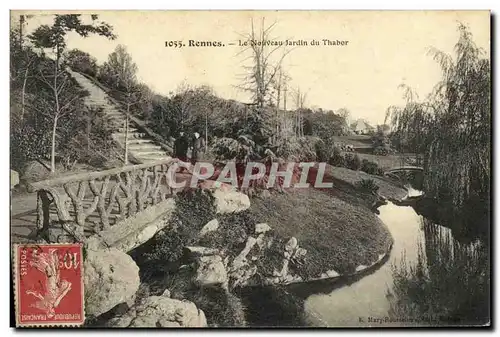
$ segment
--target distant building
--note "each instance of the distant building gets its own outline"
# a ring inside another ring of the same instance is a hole
[[[362,119],[357,120],[351,124],[351,129],[355,134],[362,135],[366,135],[375,130],[375,128],[370,125],[366,121]]]

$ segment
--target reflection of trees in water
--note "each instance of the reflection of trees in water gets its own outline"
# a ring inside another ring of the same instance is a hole
[[[489,258],[488,249],[484,243],[477,241],[472,244],[465,244],[453,239],[450,231],[446,228],[432,224],[429,220],[425,220],[423,225],[424,241],[420,246],[417,261],[413,262],[404,261],[398,266],[393,267],[394,286],[393,291],[395,296],[391,302],[391,316],[429,317],[434,319],[430,324],[480,324],[489,320]]]
[[[237,295],[241,297],[246,308],[246,316],[249,325],[258,327],[267,326],[267,327],[304,326],[310,325],[307,319],[306,315],[316,316],[314,312],[305,313],[305,309],[304,304],[308,297],[315,294],[330,294],[335,290],[350,285],[375,272],[388,261],[388,255],[374,266],[354,275],[348,276],[348,275],[333,279],[328,279],[292,284],[284,286],[249,287],[241,289]]]
[[[284,287],[272,286],[266,287],[249,287],[241,289],[238,295],[242,298],[246,313],[246,318],[250,326],[259,327],[277,327],[296,326],[294,327],[306,326],[304,308],[304,299],[296,296],[287,291]]]

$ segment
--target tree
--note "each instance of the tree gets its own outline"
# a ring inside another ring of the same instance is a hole
[[[10,35],[11,60],[10,61],[10,73],[11,83],[12,81],[15,85],[19,78],[22,78],[21,104],[20,119],[24,118],[26,102],[25,103],[26,95],[26,91],[28,83],[28,78],[32,70],[39,59],[38,55],[29,48],[24,46],[21,41],[22,37],[22,32],[17,32],[22,30],[20,28],[11,30]]]
[[[451,201],[453,214],[459,219],[469,219],[472,223],[464,223],[464,229],[469,230],[474,227],[484,234],[487,233],[489,221],[488,216],[490,185],[491,113],[490,90],[491,84],[490,75],[491,69],[489,59],[484,58],[484,52],[476,46],[467,27],[460,23],[458,27],[460,37],[455,47],[455,58],[431,47],[429,52],[442,68],[442,78],[431,95],[423,103],[408,99],[405,107],[391,109],[390,114],[393,130],[409,140],[417,140],[422,144],[420,150],[424,156],[423,164],[424,170],[424,189],[428,195],[434,197],[439,201]]]
[[[97,73],[98,66],[97,65],[97,59],[89,54],[85,52],[78,49],[73,49],[68,52],[65,56],[66,62],[70,68],[76,71],[80,72],[85,73],[93,77],[95,77]]]
[[[112,53],[108,57],[107,63],[112,72],[112,75],[115,81],[115,88],[121,91],[125,94],[126,114],[125,124],[124,151],[124,165],[128,165],[128,145],[130,117],[130,110],[132,106],[139,102],[138,94],[138,90],[136,90],[137,78],[136,79],[137,66],[133,61],[131,56],[123,45],[118,45]]]
[[[131,56],[127,51],[126,47],[120,44],[119,44],[111,54],[109,54],[107,62],[102,67],[107,71],[108,83],[110,85],[115,89],[120,91],[127,92],[126,89],[131,89],[132,86],[136,85],[136,81],[137,65],[133,61]]]
[[[390,122],[392,130],[391,138],[399,152],[405,152],[416,153],[417,164],[421,165],[422,157],[425,153],[428,146],[427,140],[430,134],[430,129],[432,125],[432,115],[431,106],[426,102],[419,102],[419,97],[409,86],[402,84],[398,87],[403,90],[403,96],[406,102],[404,107],[391,106],[387,109],[384,124]]]
[[[40,91],[40,95],[43,99],[37,101],[37,107],[32,107],[37,111],[52,121],[51,142],[51,173],[55,173],[55,158],[56,138],[58,123],[60,119],[74,111],[76,100],[81,97],[78,93],[72,94],[65,90],[70,80],[69,76],[63,72],[57,72],[56,61],[51,61],[54,65],[54,72],[52,72],[50,68],[43,69],[39,69],[39,79],[50,89],[47,91]]]
[[[257,107],[262,108],[266,105],[273,102],[272,91],[272,87],[275,82],[276,77],[280,72],[282,63],[287,54],[291,51],[286,49],[272,37],[272,31],[276,24],[276,22],[266,27],[264,18],[262,18],[259,31],[255,30],[253,18],[251,22],[251,31],[247,34],[243,34],[243,38],[248,42],[248,47],[242,50],[242,53],[250,52],[250,56],[244,60],[251,60],[251,65],[244,66],[245,72],[240,89],[251,93],[253,102]],[[281,51],[281,55],[277,54]]]
[[[278,74],[275,78],[273,82],[273,88],[276,93],[276,101],[275,105],[276,113],[276,125],[275,144],[278,137],[287,137],[287,128],[286,121],[287,123],[286,115],[286,111],[285,111],[280,118],[280,112],[281,100],[284,99],[285,110],[286,110],[286,100],[287,84],[291,77],[286,73],[281,65],[280,65],[278,70]]]
[[[392,152],[391,145],[388,135],[389,126],[384,124],[385,125],[377,125],[376,130],[371,137],[373,150],[375,155],[387,155]]]
[[[343,126],[345,135],[349,133],[349,124],[351,115],[350,111],[346,108],[345,107],[337,110],[336,113],[341,118],[344,120],[344,124]]]
[[[294,98],[294,102],[296,107],[296,134],[299,138],[304,136],[303,126],[304,122],[302,116],[302,111],[304,108],[307,97],[307,93],[302,92],[300,88],[301,87],[298,87],[295,92]]]
[[[59,120],[65,115],[73,110],[72,104],[77,98],[77,96],[69,97],[63,93],[69,81],[68,77],[61,68],[61,58],[66,47],[66,37],[67,33],[73,31],[81,36],[86,37],[90,34],[97,34],[111,39],[115,38],[112,32],[112,28],[109,24],[101,22],[96,24],[97,17],[95,14],[91,16],[93,24],[83,24],[81,20],[81,15],[55,15],[53,26],[43,25],[37,28],[32,34],[28,36],[30,40],[36,48],[45,49],[53,49],[55,56],[52,69],[45,67],[38,70],[39,79],[50,89],[48,93],[44,93],[46,96],[38,110],[41,113],[52,120],[51,155],[51,172],[55,173],[55,153],[57,128]],[[51,106],[46,106],[47,101],[51,103]]]

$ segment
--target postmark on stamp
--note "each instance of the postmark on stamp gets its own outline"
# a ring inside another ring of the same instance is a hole
[[[40,245],[28,244],[21,244],[15,245],[14,258],[15,295],[16,305],[16,326],[78,326],[83,324],[84,320],[83,258],[81,244],[75,243],[73,244],[44,244]]]

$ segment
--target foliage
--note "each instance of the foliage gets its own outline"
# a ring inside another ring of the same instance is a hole
[[[98,69],[97,63],[97,59],[89,54],[78,49],[72,49],[65,55],[65,59],[67,64],[72,70],[90,75],[90,76],[95,77],[97,73]]]
[[[277,156],[289,160],[294,159],[300,161],[313,161],[317,160],[317,144],[321,141],[316,137],[306,136],[308,137],[297,137],[293,136],[288,138],[279,138],[276,143],[274,147]]]
[[[359,170],[361,167],[361,161],[358,155],[357,154],[347,153],[345,156],[345,167],[350,169],[353,170]]]
[[[415,152],[424,155],[424,187],[426,194],[439,200],[450,199],[453,203],[453,213],[459,218],[472,213],[473,208],[479,214],[488,213],[490,194],[490,162],[491,142],[490,61],[484,57],[484,53],[474,44],[471,34],[466,26],[459,24],[460,38],[455,47],[455,58],[435,49],[429,50],[442,69],[443,75],[432,94],[420,103],[408,88],[406,94],[407,104],[404,108],[391,107],[388,112],[394,132],[400,142]],[[484,227],[481,231],[485,231],[489,223],[488,219],[480,223],[473,221],[474,215],[466,221],[472,220],[466,226]]]
[[[115,49],[112,53],[108,55],[108,59],[99,70],[98,79],[107,85],[111,88],[127,93],[131,92],[131,88],[137,84],[136,74],[137,72],[137,65],[133,61],[131,56],[127,51],[126,47],[120,44]]]
[[[365,192],[374,193],[378,191],[379,187],[375,182],[373,179],[363,179],[355,183],[356,188],[357,188]]]
[[[384,172],[382,168],[380,168],[376,162],[373,162],[366,159],[363,159],[361,166],[361,171],[363,171],[369,174],[382,176]]]
[[[394,152],[391,148],[390,140],[388,136],[388,131],[386,125],[378,125],[376,131],[372,134],[371,141],[372,139],[373,154],[378,155],[388,155]]]
[[[110,39],[115,39],[116,37],[113,33],[113,28],[107,23],[98,21],[98,15],[91,15],[92,23],[90,24],[84,24],[80,14],[69,14],[67,15],[55,15],[53,24],[51,26],[47,25],[42,25],[39,27],[31,34],[28,37],[36,48],[44,49],[45,48],[54,49],[58,60],[63,53],[66,47],[66,43],[65,39],[68,32],[75,32],[82,37],[86,37],[92,34],[103,36]]]
[[[198,233],[204,225],[215,217],[216,212],[215,199],[211,192],[200,188],[195,190],[189,189],[177,194],[175,198],[176,206],[175,210],[166,227],[157,233],[151,241],[150,250],[145,255],[150,262],[161,261],[166,263],[177,261],[182,257],[184,247],[195,241]]]
[[[59,155],[62,164],[68,169],[72,169],[72,164],[76,162],[85,163],[97,168],[105,168],[108,162],[119,157],[116,147],[112,138],[112,127],[109,118],[101,110],[85,108],[80,109],[83,113],[74,117],[74,121],[69,125],[67,130],[70,134],[67,145],[60,150]]]
[[[326,162],[331,164],[335,166],[342,166],[340,165],[334,165],[333,162],[338,162],[338,158],[337,155],[343,158],[341,155],[341,151],[335,145],[333,138],[329,138],[325,139],[319,139],[315,145],[317,160],[320,162]]]
[[[450,325],[480,325],[490,322],[490,274],[489,253],[487,247],[482,244],[462,244],[455,240],[444,229],[426,221],[423,225],[425,237],[425,250],[420,243],[416,264],[409,264],[404,255],[400,264],[392,266],[393,284],[389,292],[391,300],[390,317],[428,317],[434,320],[429,324]]]
[[[252,159],[256,159],[256,156],[254,152],[255,143],[251,140],[244,136],[240,136],[238,139],[234,139],[225,137],[221,138],[215,138],[212,144],[212,152],[215,156],[216,160],[223,161],[234,160],[239,163],[245,163]]]
[[[80,15],[55,15],[52,25],[43,25],[34,30],[32,34],[28,35],[31,45],[23,44],[23,36],[15,30],[11,31],[11,117],[12,125],[11,138],[13,149],[11,157],[14,166],[23,167],[25,162],[35,159],[51,158],[51,172],[55,172],[56,158],[66,166],[71,166],[79,157],[69,149],[80,135],[83,106],[83,97],[86,93],[82,91],[64,70],[68,62],[77,62],[82,53],[76,52],[70,52],[67,59],[62,58],[66,45],[66,35],[70,32],[74,32],[84,37],[95,34],[113,39],[112,27],[105,23],[97,21],[98,16],[91,15],[92,24],[84,24]],[[45,49],[51,49],[55,54],[55,60],[45,57]],[[92,63],[88,53],[86,57],[92,68]]]
[[[337,167],[346,167],[346,158],[343,154],[342,156],[342,151],[337,147],[336,146],[333,148],[332,155],[329,160],[329,164],[330,164]]]

